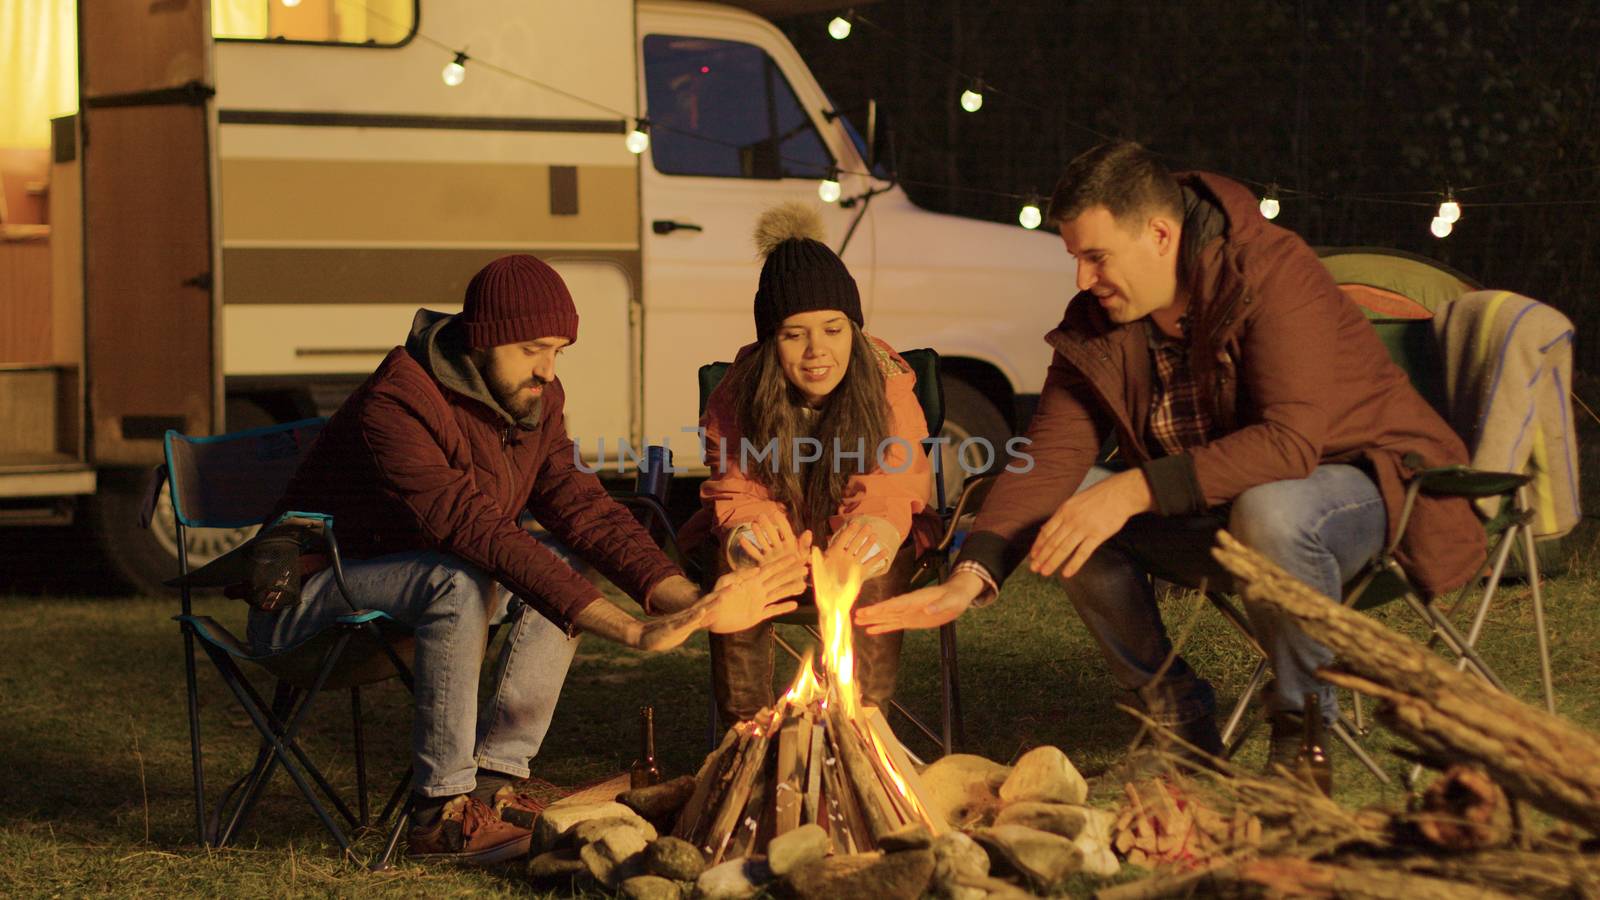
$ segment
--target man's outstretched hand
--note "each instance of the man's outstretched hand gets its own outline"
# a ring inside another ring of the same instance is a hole
[[[1096,549],[1120,530],[1133,515],[1148,511],[1153,507],[1153,498],[1144,474],[1139,469],[1130,469],[1107,478],[1073,495],[1063,502],[1041,529],[1029,552],[1028,566],[1033,573],[1049,578],[1059,571],[1064,578],[1075,575]]]
[[[799,604],[791,598],[804,591],[806,567],[798,554],[786,552],[772,556],[757,568],[737,571],[722,576],[706,599],[714,605],[714,612],[707,624],[711,631],[721,633],[742,631],[766,620],[795,610]]]
[[[869,634],[880,634],[899,630],[936,628],[956,619],[967,610],[984,589],[984,584],[977,576],[963,572],[953,576],[943,584],[931,586],[897,596],[875,604],[858,608],[855,613],[855,623]]]

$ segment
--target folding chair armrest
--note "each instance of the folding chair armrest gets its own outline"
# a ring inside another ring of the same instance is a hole
[[[1429,495],[1462,497],[1476,499],[1510,494],[1530,481],[1532,476],[1519,473],[1482,470],[1461,466],[1427,468],[1414,476],[1421,481],[1421,491]]]

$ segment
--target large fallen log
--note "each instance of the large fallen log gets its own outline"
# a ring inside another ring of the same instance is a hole
[[[1489,887],[1376,868],[1355,868],[1285,857],[1245,861],[1194,873],[1146,879],[1099,891],[1095,900],[1161,900],[1199,896],[1226,897],[1292,897],[1352,900],[1513,900],[1513,895]]]
[[[1425,647],[1398,634],[1368,616],[1333,603],[1221,531],[1214,556],[1234,575],[1246,600],[1272,605],[1290,616],[1310,636],[1328,646],[1338,658],[1334,668],[1323,672],[1329,681],[1388,702],[1380,714],[1386,725],[1434,756],[1449,760],[1470,760],[1481,764],[1504,789],[1554,816],[1600,834],[1600,737],[1496,689],[1475,676],[1461,672]]]

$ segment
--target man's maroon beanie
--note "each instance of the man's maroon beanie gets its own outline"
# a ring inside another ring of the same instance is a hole
[[[545,262],[525,253],[501,257],[489,263],[473,277],[466,290],[462,318],[469,347],[479,349],[552,337],[563,337],[575,343],[578,330],[578,314],[569,291],[559,274]]]

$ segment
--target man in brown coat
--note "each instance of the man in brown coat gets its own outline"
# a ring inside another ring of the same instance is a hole
[[[1212,689],[1179,657],[1158,682],[1154,680],[1170,650],[1149,575],[1225,589],[1229,580],[1208,553],[1219,526],[1331,598],[1394,536],[1410,459],[1429,466],[1466,463],[1466,448],[1390,359],[1374,331],[1299,237],[1264,220],[1246,187],[1205,172],[1174,176],[1137,143],[1117,142],[1097,146],[1070,163],[1052,198],[1048,215],[1077,264],[1077,293],[1047,340],[1056,351],[1029,432],[1032,468],[1003,473],[985,503],[949,581],[860,611],[856,621],[870,630],[936,626],[994,598],[1000,581],[1025,558],[1034,573],[1061,578],[1068,596],[1099,643],[1115,680],[1182,736],[1212,753],[1218,750]],[[1336,710],[1332,688],[1313,674],[1331,654],[1270,609],[1252,606],[1248,614],[1277,676],[1268,693],[1273,761],[1293,760],[1308,694],[1330,718]],[[1466,583],[1485,558],[1483,533],[1466,501],[1423,497],[1396,556],[1425,591],[1438,592]],[[1121,467],[1095,465],[1103,441],[1115,435]]]
[[[578,312],[560,274],[531,255],[512,255],[492,261],[470,281],[460,316],[418,310],[410,336],[334,414],[282,498],[280,509],[329,513],[343,551],[345,576],[358,606],[383,611],[414,629],[413,821],[409,855],[488,864],[526,853],[538,803],[516,790],[548,727],[580,631],[647,651],[674,648],[698,628],[737,632],[796,606],[779,600],[804,589],[799,563],[782,562],[720,582],[704,597],[594,477],[579,468],[563,421],[564,390],[555,373],[557,356],[577,339]],[[277,651],[306,639],[348,610],[329,569],[307,576],[300,604],[276,613],[252,610],[248,634],[258,651]],[[524,510],[658,618],[638,622],[524,528],[518,519]],[[478,709],[479,679],[488,627],[503,620],[509,628],[490,702]]]

